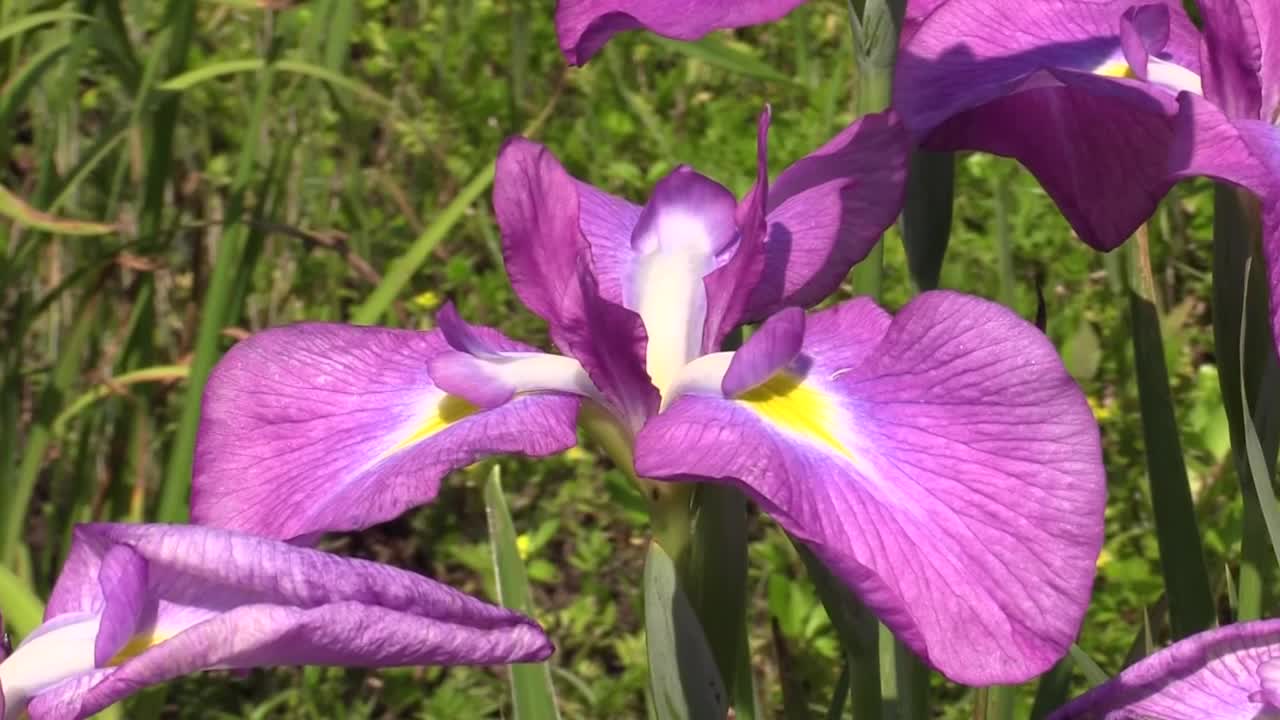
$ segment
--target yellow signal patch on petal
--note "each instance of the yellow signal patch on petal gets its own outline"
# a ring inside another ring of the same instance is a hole
[[[413,433],[398,443],[382,455],[382,459],[424,440],[442,431],[453,424],[479,411],[478,407],[458,396],[446,394],[440,398],[433,413],[424,420]]]
[[[831,430],[841,424],[841,411],[832,401],[819,391],[804,383],[803,379],[784,371],[777,373],[761,384],[738,395],[735,399],[769,422],[823,446],[848,459],[858,461],[855,455]]]
[[[1105,63],[1094,70],[1094,74],[1106,77],[1119,78],[1134,78],[1136,77],[1131,66],[1124,60],[1112,60]]]
[[[171,635],[153,631],[146,633],[135,635],[108,661],[107,666],[118,666],[140,655],[144,652],[170,639]]]

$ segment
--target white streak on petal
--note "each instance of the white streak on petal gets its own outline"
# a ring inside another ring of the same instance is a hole
[[[3,717],[16,718],[33,696],[54,685],[95,669],[95,642],[99,627],[99,616],[85,613],[76,615],[31,636],[0,664],[0,685],[3,689],[5,706]]]
[[[721,385],[733,358],[734,352],[718,352],[698,357],[684,366],[663,395],[661,409],[665,410],[678,397],[689,394],[716,396],[722,396]]]

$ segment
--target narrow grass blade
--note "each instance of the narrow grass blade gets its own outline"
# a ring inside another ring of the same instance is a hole
[[[740,49],[723,41],[719,37],[709,36],[693,42],[681,42],[650,34],[649,39],[658,45],[719,68],[741,75],[781,83],[796,84],[795,80],[746,49]]]
[[[1247,470],[1247,475],[1257,494],[1258,505],[1263,518],[1272,551],[1280,566],[1280,512],[1277,508],[1277,501],[1266,457],[1250,412],[1242,413],[1246,466],[1241,470]],[[1245,368],[1244,363],[1248,313],[1246,309],[1241,313],[1240,324],[1240,350],[1241,364],[1238,370],[1241,380],[1241,404],[1247,407],[1248,399],[1244,391]],[[1249,270],[1252,263],[1251,259],[1246,262],[1245,281],[1243,297],[1247,299],[1249,291]]]
[[[91,298],[80,309],[77,317],[58,350],[59,356],[49,383],[40,396],[34,421],[28,431],[15,485],[6,492],[4,507],[0,509],[0,566],[11,565],[29,513],[29,505],[52,438],[51,423],[61,406],[63,398],[78,376],[86,347],[99,322],[96,298]]]
[[[826,720],[841,720],[844,716],[844,710],[850,694],[852,664],[846,659],[832,693],[832,701],[825,716]]]
[[[876,720],[884,714],[881,691],[881,661],[878,623],[875,617],[821,561],[807,547],[793,539],[793,543],[804,564],[839,638],[851,668],[852,682],[852,702],[855,720]]]
[[[1132,341],[1151,494],[1162,573],[1169,600],[1170,622],[1175,640],[1211,627],[1216,620],[1211,587],[1206,567],[1166,366],[1147,234],[1144,227],[1127,246],[1130,282],[1128,292]]]
[[[58,217],[35,209],[6,188],[0,185],[0,213],[27,227],[53,234],[80,236],[93,236],[114,233],[120,229],[117,224],[77,220]]]
[[[644,572],[644,607],[649,666],[649,678],[655,716],[660,720],[700,720],[726,717],[728,710],[727,695],[705,636],[691,605],[679,585],[675,563],[656,542],[650,542]]]
[[[88,15],[70,11],[53,10],[49,11],[32,13],[21,17],[0,27],[0,43],[33,29],[46,25],[70,21],[91,22],[95,19]]]
[[[1030,713],[1029,720],[1041,720],[1054,710],[1066,703],[1070,696],[1072,673],[1074,666],[1074,659],[1069,655],[1059,661],[1047,672],[1040,676],[1039,683]]]
[[[26,582],[5,566],[0,565],[0,613],[17,635],[16,639],[20,640],[41,624],[45,606]],[[0,634],[4,631],[0,626]]]
[[[683,576],[683,588],[700,621],[729,695],[740,700],[737,682],[752,683],[751,675],[738,679],[739,656],[747,651],[746,619],[747,605],[747,501],[740,491],[727,486],[700,483],[694,492],[691,505],[692,519],[691,539]],[[744,708],[746,714],[752,714],[755,708]],[[752,697],[749,689],[744,697]]]
[[[1077,644],[1073,643],[1069,650],[1069,657],[1079,668],[1091,687],[1103,684],[1109,679],[1107,675],[1095,661]]]
[[[395,110],[395,106],[392,101],[366,85],[324,67],[300,61],[283,59],[271,63],[274,70],[304,76],[323,81],[337,88],[348,91],[361,98],[382,107]],[[224,76],[249,72],[260,72],[267,64],[267,60],[259,57],[210,63],[171,78],[158,86],[160,90],[172,92],[180,92],[188,90],[204,82]]]
[[[796,666],[776,616],[771,621],[771,635],[776,655],[779,678],[783,699],[783,720],[810,720],[807,694],[803,681],[798,675]]]
[[[435,248],[463,218],[469,207],[488,190],[495,177],[495,165],[491,163],[475,174],[472,178],[411,244],[407,250],[389,264],[380,282],[363,302],[352,311],[351,320],[355,324],[375,324],[380,320],[412,278],[423,266]],[[550,116],[559,98],[557,93],[548,102],[540,114],[527,125],[522,134],[533,137]]]
[[[190,367],[183,365],[171,365],[145,368],[124,373],[103,382],[84,393],[71,402],[57,415],[52,424],[52,430],[55,436],[63,434],[68,423],[75,417],[98,401],[115,394],[119,394],[123,388],[139,383],[158,382],[170,382],[187,379]]]
[[[1230,185],[1220,184],[1215,188],[1214,203],[1213,316],[1214,348],[1220,370],[1219,381],[1230,430],[1232,454],[1239,479],[1244,512],[1239,577],[1237,587],[1238,621],[1259,619],[1268,612],[1272,584],[1276,568],[1265,521],[1253,483],[1244,423],[1246,414],[1280,405],[1275,388],[1264,387],[1263,376],[1275,372],[1278,364],[1270,330],[1266,284],[1261,261],[1250,264],[1250,257],[1260,257],[1260,237],[1259,208],[1255,199]],[[1267,477],[1273,477],[1280,430],[1273,417],[1258,415],[1254,421]],[[1250,335],[1241,337],[1241,318],[1246,314]],[[1239,290],[1248,283],[1249,297],[1242,297]]]
[[[523,560],[518,549],[517,534],[502,490],[500,468],[494,465],[484,486],[484,494],[491,550],[499,603],[504,607],[529,615],[533,612],[530,588]],[[513,720],[558,720],[560,716],[548,663],[513,664],[509,668],[514,709]]]
[[[902,238],[911,276],[918,290],[922,291],[936,289],[939,285],[942,266],[949,241],[953,212],[955,172],[954,154],[914,150],[911,157],[905,201],[901,223]]]

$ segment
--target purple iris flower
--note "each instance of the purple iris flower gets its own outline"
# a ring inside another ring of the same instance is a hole
[[[200,670],[307,664],[371,667],[437,664],[500,664],[544,660],[554,649],[540,628],[525,616],[485,603],[423,577],[388,566],[224,530],[182,525],[92,524],[77,527],[70,552],[46,610],[45,622],[6,658],[0,652],[0,720],[17,720],[25,708],[33,720],[77,720],[94,714],[139,689]]]
[[[629,30],[644,29],[666,37],[682,40],[695,40],[714,30],[740,27],[776,21],[806,1],[804,0],[559,0],[556,12],[556,24],[560,47],[570,63],[580,66],[596,54],[614,34]],[[904,36],[913,31],[917,22],[943,0],[915,0],[908,5],[903,31]]]
[[[1280,620],[1264,620],[1232,625],[1196,634],[1150,656],[1123,671],[1119,676],[1087,693],[1051,715],[1049,720],[1144,720],[1152,717],[1167,720],[1263,720],[1280,716]]]
[[[933,0],[914,12],[925,16],[901,47],[895,81],[895,105],[915,138],[938,150],[976,149],[1017,158],[1033,172],[1084,241],[1101,251],[1116,248],[1149,217],[1176,180],[1201,174],[1241,185],[1260,197],[1264,213],[1264,241],[1274,298],[1280,298],[1280,131],[1274,126],[1280,119],[1280,3],[1273,0],[1200,0],[1205,32],[1197,31],[1178,0],[1034,0],[1012,3],[1000,0]],[[1280,323],[1277,303],[1273,303],[1273,322]]]
[[[204,400],[192,499],[194,520],[284,538],[370,526],[434,498],[443,473],[499,451],[544,455],[574,446],[579,405],[608,420],[627,445],[640,478],[728,483],[743,490],[792,535],[805,542],[917,653],[955,680],[977,684],[1020,681],[1049,668],[1073,640],[1088,599],[1101,539],[1105,489],[1098,431],[1087,404],[1043,334],[999,305],[953,292],[925,293],[893,316],[864,298],[808,314],[801,310],[831,293],[899,212],[909,145],[893,115],[867,116],[769,182],[765,157],[767,112],[760,125],[757,181],[744,199],[684,166],[659,182],[643,208],[573,179],[546,149],[523,139],[510,141],[499,156],[494,195],[508,273],[522,302],[546,321],[561,355],[540,352],[443,310],[433,333],[313,323],[268,330],[238,344],[213,371]],[[764,320],[737,352],[718,352],[731,328]]]

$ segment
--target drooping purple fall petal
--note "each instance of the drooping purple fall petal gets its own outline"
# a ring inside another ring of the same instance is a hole
[[[735,28],[778,20],[806,0],[630,0],[559,0],[556,12],[556,24],[560,47],[571,64],[580,65],[586,62],[616,33],[630,30],[643,29],[668,37],[683,40],[696,39],[715,29]]]
[[[976,685],[1019,682],[1050,668],[1073,641],[1089,597],[1102,531],[1105,484],[1098,431],[1082,392],[1070,378],[1049,341],[1036,328],[994,303],[952,293],[936,292],[921,295],[892,318],[867,300],[857,300],[809,316],[801,353],[782,373],[732,398],[696,391],[678,398],[637,435],[635,469],[644,477],[677,479],[692,476],[740,486],[792,535],[807,543],[914,651],[953,680]]]
[[[360,529],[390,519],[435,497],[443,474],[491,454],[513,452],[542,457],[574,446],[578,397],[559,393],[525,394],[486,412],[464,399],[440,390],[429,375],[430,362],[440,354],[453,352],[441,333],[325,324],[302,324],[265,330],[236,345],[215,367],[205,391],[193,473],[192,515],[193,521],[286,540],[318,532]],[[494,349],[519,353],[535,351],[485,327],[471,330]]]
[[[1280,620],[1262,620],[1231,625],[1193,635],[1147,657],[1122,671],[1117,677],[1085,694],[1052,714],[1049,720],[1182,720],[1229,719],[1252,720],[1271,717],[1280,712]]]
[[[1035,174],[1083,240],[1097,249],[1116,248],[1146,219],[1173,183],[1165,168],[1177,108],[1176,94],[1182,90],[1200,91],[1199,35],[1178,2],[1051,0],[1014,4],[980,0],[948,0],[931,13],[901,50],[895,78],[895,104],[914,136],[933,150],[975,149],[1017,158]]]
[[[522,616],[481,602],[428,579],[384,565],[340,557],[255,536],[195,526],[131,525],[90,525],[78,527],[65,570],[54,589],[43,626],[0,666],[10,711],[16,712],[29,701],[31,720],[80,720],[144,687],[205,669],[307,664],[369,667],[432,664],[491,664],[540,660],[550,654],[552,646],[536,624]],[[112,608],[138,609],[124,616]]]

